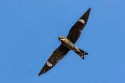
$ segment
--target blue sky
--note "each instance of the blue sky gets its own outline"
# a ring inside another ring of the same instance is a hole
[[[124,8],[125,10],[124,0],[94,0],[96,1],[90,0],[0,0],[0,83],[59,83],[116,83],[125,83],[125,36],[125,13]],[[72,51],[69,52],[65,58],[58,63],[55,67],[45,74],[39,77],[38,78],[38,74],[44,64],[54,50],[58,47],[60,43],[57,38],[57,37],[61,35],[66,36],[71,27],[78,19],[88,8],[92,8],[89,20],[81,36],[76,44],[78,47],[88,52],[90,54],[84,58],[86,60],[83,60],[77,55]]]

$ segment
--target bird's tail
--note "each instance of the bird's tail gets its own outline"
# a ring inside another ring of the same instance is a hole
[[[80,49],[79,48],[80,52],[75,52],[83,59],[84,59],[84,55],[88,55],[88,53]]]

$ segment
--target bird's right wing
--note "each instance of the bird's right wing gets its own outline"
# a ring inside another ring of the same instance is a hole
[[[70,49],[67,48],[61,44],[52,54],[47,61],[38,75],[40,76],[42,74],[47,72],[48,71],[57,64],[59,60],[60,60],[68,53]]]

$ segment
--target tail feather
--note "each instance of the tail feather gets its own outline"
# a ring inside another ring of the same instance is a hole
[[[80,52],[75,52],[83,59],[84,59],[84,55],[88,55],[88,53],[80,49],[79,48]]]
[[[88,53],[80,49],[79,49],[84,55],[88,55]]]

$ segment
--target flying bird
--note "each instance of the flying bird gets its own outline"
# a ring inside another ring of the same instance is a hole
[[[83,59],[84,59],[84,55],[87,55],[88,53],[84,51],[77,47],[76,46],[75,44],[79,37],[80,37],[81,33],[81,32],[84,28],[88,20],[91,8],[89,8],[79,19],[72,27],[70,30],[68,35],[66,36],[68,37],[59,36],[58,38],[61,43],[61,45],[54,51],[45,64],[38,75],[39,76],[44,73],[45,73],[55,66],[70,50],[72,50],[76,53]]]

